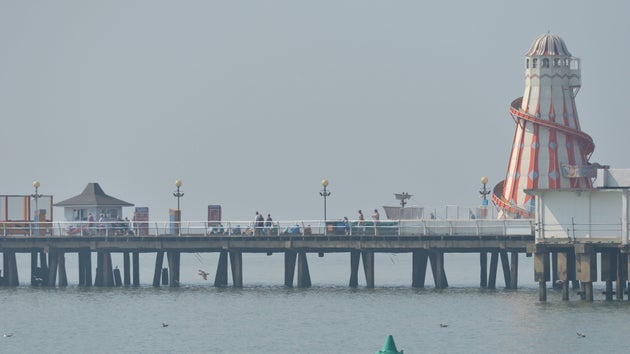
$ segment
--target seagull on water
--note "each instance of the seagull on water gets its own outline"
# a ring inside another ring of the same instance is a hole
[[[7,333],[3,333],[5,334],[2,336],[7,337],[12,337],[13,335],[13,333],[9,333],[11,332]]]
[[[448,326],[448,324],[444,324],[440,323],[440,327],[443,328],[449,327]]]
[[[578,337],[583,338],[587,336],[584,334],[584,333],[578,332],[576,333]]]
[[[208,278],[209,273],[204,271],[204,270],[199,269],[198,274],[205,280],[209,279]]]

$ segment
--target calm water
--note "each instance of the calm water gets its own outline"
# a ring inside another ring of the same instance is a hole
[[[532,258],[521,257],[518,291],[479,289],[478,255],[446,255],[446,267],[450,288],[435,291],[429,271],[426,289],[410,289],[411,257],[407,255],[376,255],[376,289],[366,289],[362,278],[358,289],[348,289],[349,256],[329,254],[322,258],[308,254],[313,287],[309,289],[288,289],[283,287],[283,255],[244,255],[244,289],[216,288],[196,275],[199,268],[214,274],[218,256],[209,254],[182,255],[181,288],[151,288],[154,256],[141,255],[141,288],[77,288],[76,257],[67,256],[69,287],[61,289],[32,288],[28,285],[0,289],[0,331],[13,333],[13,337],[0,337],[0,353],[44,352],[51,353],[119,352],[140,353],[209,352],[226,353],[372,353],[380,349],[387,335],[392,333],[398,347],[408,353],[534,353],[559,353],[627,352],[629,344],[630,303],[604,302],[601,293],[602,283],[598,283],[595,303],[584,303],[573,293],[571,302],[561,302],[559,292],[549,290],[547,303],[537,302],[537,286],[532,280]],[[21,283],[28,283],[30,257],[19,257]],[[114,256],[114,265],[122,266],[122,259]],[[586,338],[577,338],[576,331],[585,332]],[[500,275],[497,286],[504,286]],[[448,328],[441,328],[440,323],[448,324]]]

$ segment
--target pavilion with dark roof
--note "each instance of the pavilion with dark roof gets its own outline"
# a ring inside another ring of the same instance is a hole
[[[133,207],[135,205],[110,196],[105,193],[98,183],[88,183],[82,193],[66,200],[54,204],[55,207],[64,207],[64,220],[71,221],[87,221],[90,213],[96,222],[102,214],[106,220],[116,220],[122,217],[122,207]]]

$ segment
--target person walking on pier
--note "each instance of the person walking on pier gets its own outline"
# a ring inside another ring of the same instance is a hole
[[[262,234],[262,231],[264,227],[264,217],[261,212],[260,214],[257,210],[256,213],[254,224],[254,235],[257,236]]]
[[[358,228],[363,236],[365,233],[365,228],[364,224],[365,220],[364,216],[361,210],[358,211],[359,217],[358,215],[358,220],[357,224]]]
[[[348,217],[344,216],[343,221],[344,232],[346,236],[350,236],[351,232],[351,226]]]
[[[377,237],[379,235],[379,231],[378,227],[380,216],[377,209],[374,209],[374,214],[373,212],[372,216],[374,227],[374,233]]]
[[[88,233],[90,236],[93,235],[94,231],[94,217],[92,213],[88,213],[87,222],[88,220]]]
[[[271,235],[271,232],[273,221],[270,215],[271,214],[268,214],[265,223],[265,227],[266,233],[268,236]]]

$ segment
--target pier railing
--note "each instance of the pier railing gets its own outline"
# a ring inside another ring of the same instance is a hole
[[[279,236],[283,235],[296,236],[430,236],[534,236],[535,228],[534,219],[503,220],[489,219],[449,220],[427,219],[425,220],[386,220],[375,223],[371,221],[352,221],[347,224],[340,221],[306,220],[278,221],[258,227],[250,221],[225,221],[220,223],[204,221],[183,221],[179,222],[163,221],[153,221],[141,223],[127,223],[118,221],[104,222],[76,222],[54,221],[41,222],[23,221],[14,221],[0,222],[0,236],[56,237],[73,236],[156,236],[211,236]]]

